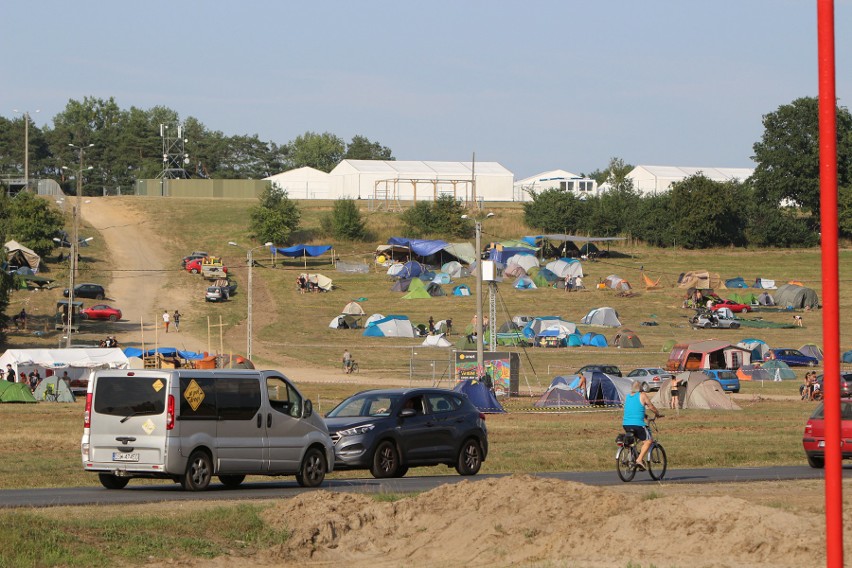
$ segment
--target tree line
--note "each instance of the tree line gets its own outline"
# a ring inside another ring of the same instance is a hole
[[[256,135],[227,135],[220,131],[210,129],[193,116],[182,120],[177,112],[164,106],[157,106],[147,110],[137,108],[121,109],[114,99],[87,97],[80,101],[70,99],[64,110],[54,117],[51,124],[41,128],[31,122],[28,127],[29,149],[29,169],[31,178],[48,178],[57,180],[69,193],[73,193],[71,179],[79,167],[79,155],[69,144],[86,147],[83,192],[88,195],[100,195],[104,189],[131,188],[138,179],[154,179],[163,171],[163,145],[159,125],[169,126],[173,133],[178,125],[182,125],[182,137],[189,141],[185,147],[190,160],[184,165],[190,177],[207,177],[217,179],[261,179],[290,169],[307,166],[328,172],[343,159],[369,159],[394,160],[391,149],[358,134],[347,143],[335,134],[307,132],[288,142],[263,141]],[[0,117],[0,173],[24,175],[25,116]]]

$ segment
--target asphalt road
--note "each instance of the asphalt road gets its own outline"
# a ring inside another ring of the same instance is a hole
[[[292,477],[247,483],[236,489],[229,489],[214,482],[206,492],[183,492],[179,485],[163,481],[161,485],[134,485],[133,481],[123,490],[108,490],[99,486],[91,487],[8,490],[0,491],[0,508],[69,506],[74,505],[105,505],[149,503],[169,501],[218,500],[240,500],[286,498],[317,489],[300,488]],[[663,483],[721,483],[812,479],[822,480],[825,472],[806,466],[783,466],[750,468],[715,468],[668,470]],[[329,479],[318,489],[364,493],[406,493],[427,491],[443,484],[497,477],[504,475],[480,475],[472,477],[448,476],[409,477],[387,480],[369,478],[347,479]],[[541,477],[553,478],[601,486],[622,484],[614,470],[599,472],[552,472],[536,474]],[[656,484],[647,473],[639,473],[631,483],[638,486]],[[852,466],[846,465],[843,470],[843,478],[852,479]]]

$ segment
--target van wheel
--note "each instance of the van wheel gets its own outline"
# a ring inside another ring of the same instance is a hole
[[[204,452],[199,450],[192,453],[188,462],[186,471],[180,479],[180,482],[183,489],[189,491],[201,491],[206,489],[211,481],[213,468],[210,457]]]
[[[100,483],[107,489],[123,489],[129,482],[130,478],[117,476],[112,474],[100,473],[98,475]]]
[[[229,488],[237,488],[244,480],[246,476],[244,475],[219,475],[218,478],[220,482],[224,485]]]
[[[373,456],[372,465],[370,469],[372,475],[376,478],[388,478],[395,477],[396,473],[400,466],[400,459],[394,443],[388,440],[384,440],[378,445]]]
[[[296,475],[296,479],[299,485],[303,487],[316,487],[322,484],[327,470],[327,466],[325,456],[322,451],[316,448],[309,448],[303,460],[299,471]]]
[[[460,450],[457,460],[456,469],[459,474],[464,476],[475,475],[480,470],[482,463],[482,453],[480,445],[476,439],[471,438],[464,442]]]

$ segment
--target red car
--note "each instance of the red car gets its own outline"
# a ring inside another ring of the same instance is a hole
[[[729,308],[733,313],[749,312],[752,310],[751,306],[744,304],[738,303],[728,299],[723,300],[715,301],[711,309],[714,311],[724,307]]]
[[[108,320],[112,322],[118,321],[122,318],[122,314],[121,310],[112,307],[104,304],[82,309],[81,314],[84,319],[99,320]]]
[[[825,429],[824,422],[823,403],[820,403],[806,424],[803,437],[803,445],[809,465],[814,468],[824,468]],[[841,450],[843,459],[852,459],[852,401],[841,400]]]
[[[187,271],[193,274],[197,274],[201,272],[201,265],[203,258],[197,258],[186,263],[185,267]]]

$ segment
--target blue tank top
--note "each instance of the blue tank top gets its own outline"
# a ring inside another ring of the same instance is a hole
[[[644,405],[640,399],[640,393],[630,393],[625,399],[624,405],[623,426],[646,426]]]

